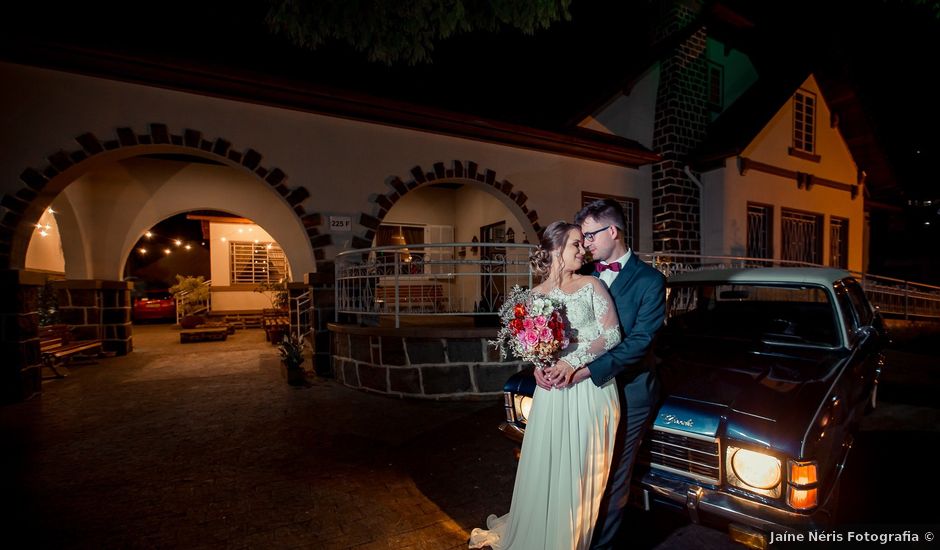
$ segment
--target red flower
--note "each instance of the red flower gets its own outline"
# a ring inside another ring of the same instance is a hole
[[[525,304],[519,303],[514,306],[514,314],[517,319],[520,319],[526,316],[526,312]]]
[[[515,319],[511,321],[510,322],[510,327],[517,332],[522,330],[523,328],[523,323],[522,319]]]

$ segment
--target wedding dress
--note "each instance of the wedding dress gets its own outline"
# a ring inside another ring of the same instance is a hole
[[[620,409],[617,387],[612,381],[599,388],[589,379],[566,388],[547,391],[537,386],[524,437],[509,514],[499,517],[491,514],[487,519],[487,530],[473,529],[469,548],[479,548],[488,545],[497,550],[576,550],[588,548],[608,478]],[[547,296],[566,304],[566,312],[572,332],[572,342],[560,356],[576,368],[585,365],[621,341],[619,321],[610,298],[599,281],[595,280],[568,295],[556,287]]]

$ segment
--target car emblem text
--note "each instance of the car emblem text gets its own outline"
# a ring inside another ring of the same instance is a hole
[[[668,424],[672,424],[681,425],[689,428],[693,427],[693,419],[682,420],[671,414],[664,415],[664,421]]]

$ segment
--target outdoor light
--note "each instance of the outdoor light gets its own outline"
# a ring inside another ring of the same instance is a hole
[[[40,236],[42,237],[46,237],[48,234],[45,230],[41,230],[40,232]]]
[[[154,237],[153,236],[153,233],[151,231],[147,231],[145,234],[145,237],[150,238]]]
[[[178,246],[182,245],[182,241],[178,239],[177,238],[174,242],[176,246]]]
[[[172,252],[171,251],[169,248],[165,248],[167,249],[164,249],[164,253],[167,255],[168,255]]]
[[[186,244],[184,248],[187,250],[190,250],[192,248],[191,245],[187,244]]]
[[[146,248],[140,248],[139,251],[140,254],[144,255],[148,252]]]
[[[51,214],[56,214],[56,213],[50,206],[47,210],[48,213]]]

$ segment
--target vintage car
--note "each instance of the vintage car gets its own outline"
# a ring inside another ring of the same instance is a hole
[[[643,443],[634,473],[631,500],[647,509],[665,506],[688,514],[691,520],[727,530],[733,539],[753,547],[767,547],[769,533],[798,532],[831,525],[838,500],[840,478],[853,442],[853,431],[862,414],[876,405],[878,383],[884,364],[882,347],[888,340],[880,314],[871,306],[858,282],[846,271],[824,268],[757,268],[695,271],[670,276],[667,285],[667,321],[656,341],[657,372],[663,383],[663,396]],[[521,440],[536,384],[530,370],[511,377],[505,386],[506,421],[499,428],[510,437]]]
[[[164,289],[162,290],[150,290],[142,292],[134,298],[132,306],[132,317],[134,321],[155,320],[176,321],[176,300],[168,290]]]

